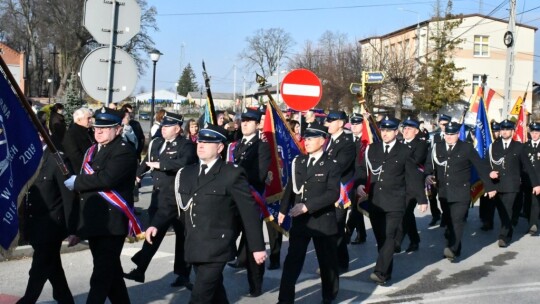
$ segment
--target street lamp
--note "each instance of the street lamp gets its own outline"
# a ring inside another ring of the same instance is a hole
[[[156,64],[159,60],[162,53],[156,49],[155,49],[150,52],[150,57],[153,62],[153,76],[152,85],[151,108],[150,123],[150,127],[152,127],[154,122],[155,108],[155,84],[156,68]]]
[[[48,104],[52,103],[51,102],[51,98],[52,84],[53,79],[52,78],[48,78],[47,80],[49,89],[47,90],[49,91],[48,94]]]

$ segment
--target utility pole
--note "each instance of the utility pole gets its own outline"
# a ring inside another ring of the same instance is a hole
[[[511,103],[512,81],[514,70],[515,41],[515,18],[516,14],[515,10],[516,4],[516,0],[510,0],[510,13],[507,31],[504,35],[504,42],[507,47],[506,64],[505,78],[504,95],[504,101],[501,116],[506,119],[509,115]]]
[[[52,82],[51,87],[52,85],[52,90],[53,100],[55,100],[55,89],[56,71],[56,55],[60,54],[56,51],[56,46],[53,46],[53,52],[51,53],[53,57],[53,65],[52,78]],[[49,104],[50,102],[50,96],[49,98]]]

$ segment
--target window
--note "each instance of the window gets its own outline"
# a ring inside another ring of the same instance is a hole
[[[470,94],[475,94],[476,90],[480,85],[481,87],[482,81],[482,75],[478,74],[474,74],[472,80],[472,93]]]
[[[488,57],[489,55],[489,36],[474,35],[474,56],[483,57]]]

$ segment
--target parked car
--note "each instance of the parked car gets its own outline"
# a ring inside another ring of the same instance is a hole
[[[142,113],[139,113],[139,120],[150,120],[150,116],[149,113],[144,112],[140,112]]]

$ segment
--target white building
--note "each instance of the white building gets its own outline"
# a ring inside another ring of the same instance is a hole
[[[469,84],[464,88],[465,94],[461,99],[467,102],[477,86],[481,84],[482,75],[487,75],[487,81],[486,86],[496,92],[489,107],[489,117],[498,120],[507,115],[503,112],[504,90],[506,63],[506,48],[503,38],[508,26],[508,21],[479,14],[462,15],[462,23],[452,32],[451,37],[463,39],[454,52],[453,60],[456,66],[465,68],[455,76],[465,80]],[[426,54],[433,52],[433,42],[429,39],[436,31],[438,21],[429,20],[380,36],[367,38],[360,41],[363,54],[385,53],[392,52],[399,48],[404,49],[409,53],[411,57],[423,61]],[[526,89],[530,97],[532,93],[534,56],[534,41],[536,28],[528,25],[517,23],[514,36],[515,50],[515,65],[512,81],[511,103],[513,104],[519,96],[524,96]],[[527,108],[531,110],[531,98],[527,99]]]

